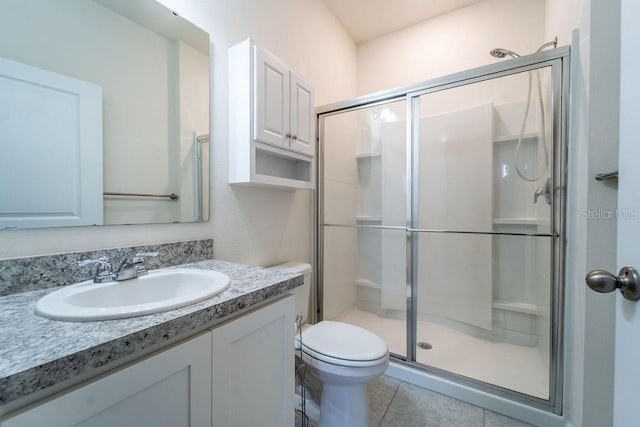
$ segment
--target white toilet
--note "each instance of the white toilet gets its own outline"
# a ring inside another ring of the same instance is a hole
[[[323,321],[313,325],[306,324],[311,287],[310,287],[311,265],[302,263],[291,262],[271,268],[286,270],[293,273],[304,275],[304,285],[295,289],[296,305],[296,316],[301,316],[303,323],[300,334],[297,330],[295,344],[297,350],[301,350],[302,360],[308,367],[307,374],[315,375],[322,383],[322,389],[320,413],[320,427],[357,427],[369,425],[368,414],[367,383],[377,378],[385,371],[389,360],[387,344],[378,336],[362,328],[342,322]]]

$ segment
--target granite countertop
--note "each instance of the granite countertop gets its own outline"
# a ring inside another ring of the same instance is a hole
[[[145,316],[107,321],[71,322],[49,320],[36,316],[33,311],[36,301],[56,289],[39,290],[0,297],[0,407],[60,383],[69,382],[75,377],[109,365],[115,367],[124,360],[129,360],[134,354],[161,348],[163,343],[169,344],[203,330],[244,309],[285,293],[303,283],[303,277],[285,272],[213,260],[208,260],[174,267],[211,269],[226,273],[231,279],[229,288],[213,298],[181,308]]]

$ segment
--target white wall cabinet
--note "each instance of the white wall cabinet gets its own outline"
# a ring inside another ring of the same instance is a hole
[[[258,46],[251,40],[247,40],[229,49],[229,112],[230,160],[229,179],[231,184],[254,184],[306,189],[314,189],[315,148],[316,134],[313,87],[276,57]]]
[[[294,423],[294,354],[293,350],[294,334],[294,297],[290,296],[282,300],[232,321],[213,330],[213,391],[212,395],[213,425],[217,427],[234,427],[251,426],[274,427],[292,427]]]
[[[86,383],[32,405],[0,420],[0,427],[100,427],[123,426],[150,427],[236,427],[253,426],[294,427],[294,296],[289,296],[274,303],[258,309],[189,340]]]
[[[61,395],[0,423],[0,427],[67,427],[71,426],[94,427],[125,426],[152,427],[200,427],[211,426],[211,333],[208,332],[181,344]]]

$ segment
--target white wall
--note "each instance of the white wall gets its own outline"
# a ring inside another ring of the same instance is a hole
[[[356,96],[356,55],[354,43],[320,0],[274,0],[268,1],[246,0],[196,0],[188,2],[177,0],[162,0],[165,4],[210,33],[213,46],[212,59],[213,92],[211,142],[212,151],[211,222],[202,224],[183,224],[24,230],[0,233],[0,258],[6,258],[191,239],[214,238],[216,258],[259,265],[266,265],[289,259],[310,260],[312,251],[312,192],[231,187],[227,182],[228,141],[227,110],[227,48],[248,37],[254,38],[256,42],[279,57],[314,85],[317,105],[324,104]]]
[[[545,0],[485,0],[461,9],[358,45],[358,94],[365,94],[409,84],[495,62],[497,60],[489,55],[489,51],[497,47],[504,47],[521,54],[532,53],[545,42],[544,34]]]

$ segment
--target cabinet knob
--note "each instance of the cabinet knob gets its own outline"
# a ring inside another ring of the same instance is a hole
[[[292,137],[291,133],[287,133],[285,136],[287,139],[288,137],[288,139]]]
[[[291,136],[291,139],[296,140],[297,140],[297,134],[296,136],[295,134]]]

